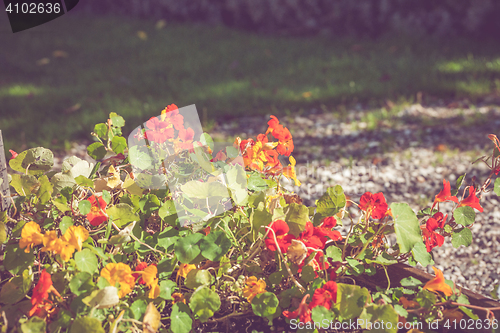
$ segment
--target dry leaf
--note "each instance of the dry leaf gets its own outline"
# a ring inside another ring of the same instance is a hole
[[[112,189],[117,188],[121,186],[122,182],[120,178],[120,172],[115,169],[113,165],[111,165],[108,170],[108,174],[112,175],[111,176],[107,178],[107,186],[111,188]]]
[[[161,19],[156,22],[155,27],[158,31],[159,30],[163,29],[166,25],[166,20],[162,19]]]
[[[147,40],[148,37],[146,32],[142,31],[138,31],[137,34],[138,37],[142,40]]]
[[[160,321],[161,317],[160,314],[152,302],[148,304],[144,317],[143,324],[143,333],[152,333],[157,332],[160,325]]]
[[[39,67],[40,66],[46,65],[50,63],[50,59],[48,58],[43,58],[38,60],[37,59],[36,63]]]
[[[64,51],[60,50],[54,50],[52,54],[54,58],[64,58],[68,57],[68,53]]]
[[[298,265],[307,257],[307,249],[304,243],[298,240],[294,239],[293,239],[291,244],[288,248],[287,252],[287,256],[290,262],[294,263]]]

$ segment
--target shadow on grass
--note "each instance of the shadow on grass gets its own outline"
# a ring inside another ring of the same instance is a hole
[[[74,16],[57,20],[19,34],[0,34],[0,42],[7,51],[0,56],[0,100],[1,128],[8,149],[41,145],[49,147],[60,145],[66,140],[88,138],[94,124],[105,121],[110,111],[122,115],[127,121],[125,131],[130,130],[150,117],[158,115],[165,105],[174,103],[180,106],[195,104],[205,122],[212,119],[222,122],[245,115],[286,114],[317,108],[333,110],[339,105],[365,104],[375,108],[387,99],[413,99],[416,93],[443,98],[468,98],[473,104],[484,96],[496,94],[500,88],[500,44],[492,42],[479,42],[459,39],[443,41],[386,37],[376,40],[357,40],[346,38],[323,37],[301,38],[261,36],[220,27],[169,24],[162,30],[155,30],[155,22],[125,18],[91,18]],[[66,27],[71,18],[71,30]]]

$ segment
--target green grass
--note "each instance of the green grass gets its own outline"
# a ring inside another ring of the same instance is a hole
[[[362,102],[378,108],[385,99],[411,101],[419,90],[426,96],[445,97],[466,97],[473,101],[500,90],[500,44],[457,39],[444,41],[387,37],[377,40],[356,40],[347,38],[321,37],[306,38],[265,36],[218,27],[172,24],[161,30],[156,30],[154,21],[117,18],[89,18],[67,15],[42,26],[16,34],[2,33],[0,37],[3,52],[0,56],[0,125],[7,148],[62,145],[64,141],[87,137],[95,123],[105,121],[109,112],[116,112],[125,117],[128,131],[151,117],[158,115],[165,105],[174,103],[180,106],[195,104],[205,124],[213,125],[213,120],[223,121],[251,114],[287,114],[306,111],[312,107],[345,114],[346,105]],[[379,115],[366,119],[370,128],[376,126],[378,116],[389,119],[388,115],[381,111]],[[68,52],[68,58],[55,58],[51,55],[56,49]],[[148,40],[142,40],[136,35],[139,30],[147,32]],[[51,59],[47,65],[36,65],[41,58]],[[71,107],[78,104],[81,108],[72,112]]]

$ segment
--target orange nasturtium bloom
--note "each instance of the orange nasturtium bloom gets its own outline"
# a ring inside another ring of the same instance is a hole
[[[62,240],[68,243],[72,246],[78,251],[81,251],[83,242],[89,237],[89,233],[87,229],[84,228],[86,227],[80,226],[70,226],[66,231],[62,238]]]
[[[253,299],[257,294],[266,292],[266,282],[261,279],[258,280],[256,276],[252,276],[247,279],[246,284],[243,290],[243,296],[247,298],[248,302],[251,303]]]
[[[438,203],[439,202],[452,201],[456,203],[458,202],[458,201],[457,197],[453,196],[451,196],[451,189],[450,182],[443,179],[443,188],[435,197],[434,204]]]
[[[192,270],[196,268],[196,266],[192,264],[188,264],[180,263],[179,268],[176,279],[178,281],[180,277],[186,278],[188,273]]]
[[[111,286],[115,286],[116,283],[119,283],[120,289],[117,295],[121,298],[131,292],[135,284],[135,279],[129,266],[123,263],[108,263],[101,271],[101,276],[107,280]]]
[[[48,299],[48,295],[50,291],[60,298],[61,297],[57,290],[53,287],[51,277],[49,273],[47,273],[45,269],[41,273],[40,278],[37,284],[33,290],[33,293],[31,299],[32,307],[29,313],[29,317],[35,315],[39,317],[43,318],[47,312],[52,306],[52,302]]]
[[[102,197],[97,198],[94,196],[92,196],[87,199],[91,204],[91,211],[87,214],[87,218],[92,226],[98,226],[104,222],[107,221],[108,217],[104,212],[106,208],[107,205],[105,201]]]
[[[25,224],[22,230],[21,235],[21,239],[19,242],[20,249],[25,248],[25,253],[29,253],[32,247],[43,243],[43,234],[41,233],[41,229],[38,223],[32,221]]]
[[[289,157],[290,165],[284,168],[283,169],[283,175],[293,180],[294,180],[296,186],[300,186],[302,184],[301,183],[297,178],[296,172],[295,168],[296,162],[295,158],[292,156]]]
[[[450,296],[454,293],[453,292],[451,288],[448,284],[445,283],[445,280],[442,271],[434,267],[432,267],[435,273],[435,278],[427,282],[423,288],[433,292],[437,292],[439,291],[443,292],[446,296]]]
[[[57,231],[51,230],[44,234],[43,243],[44,247],[40,250],[43,252],[51,251],[55,254],[59,254],[62,260],[67,261],[71,258],[73,253],[74,253],[75,249],[71,244],[65,241],[57,236]]]
[[[474,208],[483,213],[483,209],[480,205],[479,200],[476,196],[474,187],[470,185],[469,190],[469,196],[461,201],[458,207],[464,206],[468,206],[472,208]]]
[[[150,289],[150,291],[148,295],[149,298],[154,299],[159,296],[160,292],[157,275],[157,269],[156,265],[148,265],[142,272],[142,278],[145,283]]]

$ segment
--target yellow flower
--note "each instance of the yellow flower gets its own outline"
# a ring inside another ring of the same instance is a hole
[[[147,267],[142,271],[142,278],[143,280],[150,289],[151,287],[148,297],[152,299],[158,297],[160,292],[158,282],[158,278],[156,278],[157,274],[157,268],[155,265],[151,265]]]
[[[451,288],[448,284],[445,283],[445,280],[442,271],[434,267],[432,267],[435,273],[436,277],[433,279],[427,282],[423,288],[433,292],[442,291],[446,296],[450,296],[454,293],[453,292]]]
[[[21,249],[26,247],[25,253],[29,253],[32,247],[43,243],[43,233],[42,235],[40,227],[37,223],[32,221],[25,224],[22,230],[21,236],[21,240],[19,241],[19,245]]]
[[[120,172],[115,169],[113,165],[111,165],[108,170],[108,174],[112,175],[111,176],[107,178],[107,186],[111,188],[112,189],[117,188],[120,184],[121,186],[122,182],[120,178]]]
[[[172,298],[172,305],[176,303],[181,302],[185,304],[186,304],[186,300],[183,294],[181,293],[176,293],[178,292],[171,294]]]
[[[179,269],[177,273],[177,277],[176,279],[178,282],[179,277],[183,277],[186,278],[188,273],[192,270],[196,268],[196,266],[192,264],[185,264],[181,263],[179,267]]]
[[[62,240],[72,245],[76,250],[81,251],[83,242],[89,237],[89,233],[87,229],[86,229],[82,226],[70,226],[66,231],[62,238]]]
[[[120,298],[126,295],[131,292],[135,284],[135,279],[129,266],[123,263],[108,263],[101,271],[101,277],[105,278],[111,286],[115,286],[116,283],[119,283],[120,287],[118,294]]]
[[[62,238],[58,238],[57,231],[51,230],[46,233],[43,238],[43,242],[44,246],[41,250],[44,252],[51,251],[55,254],[59,254],[62,260],[67,261],[71,258],[76,248],[71,244],[66,241]]]
[[[246,284],[246,285],[243,290],[243,296],[247,298],[248,302],[251,303],[253,299],[257,294],[266,292],[265,287],[266,289],[266,282],[261,279],[258,280],[255,276],[252,276],[247,279]]]
[[[284,168],[283,169],[283,175],[286,176],[286,177],[294,180],[296,186],[300,186],[301,184],[301,182],[297,179],[295,167],[296,163],[296,161],[293,156],[291,156],[289,157],[290,165]]]

